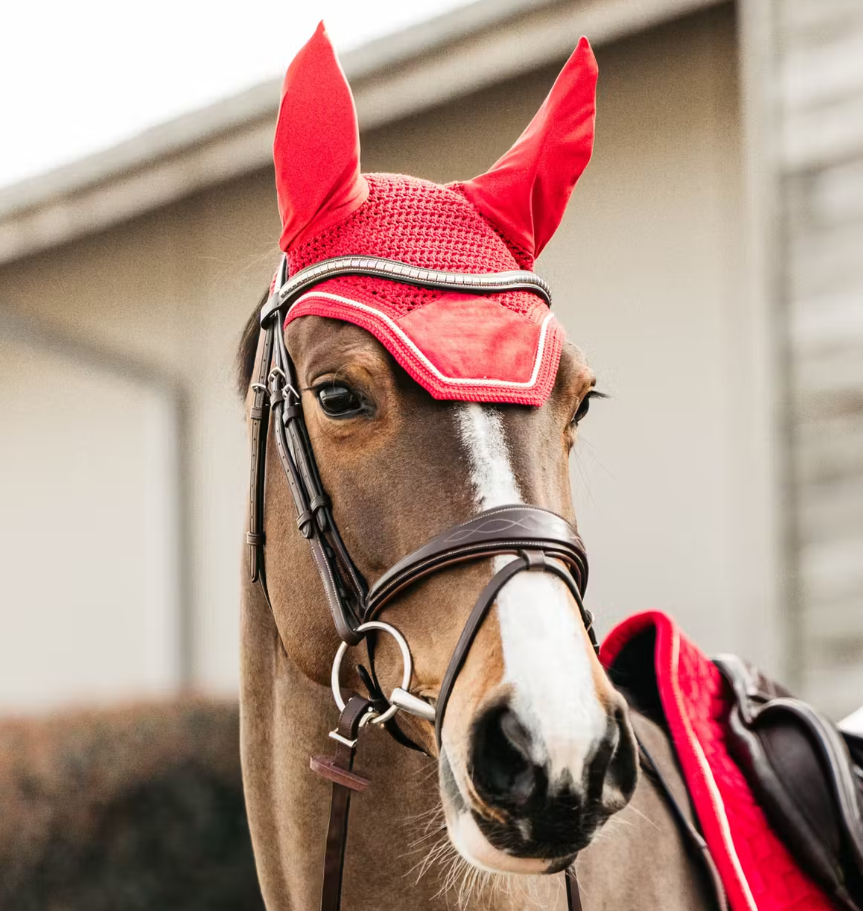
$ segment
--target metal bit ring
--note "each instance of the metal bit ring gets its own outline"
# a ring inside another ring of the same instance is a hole
[[[407,642],[402,634],[394,627],[387,623],[380,621],[369,621],[357,627],[356,631],[361,634],[374,630],[388,633],[395,641],[401,653],[403,664],[403,671],[401,685],[401,689],[408,691],[410,684],[413,670],[411,654]],[[340,691],[340,670],[343,658],[349,646],[347,642],[342,642],[335,656],[331,674],[331,687],[336,704],[340,711],[344,710],[345,704]],[[378,716],[370,719],[369,723],[380,725],[385,723],[395,716],[401,708],[391,702],[388,708]]]

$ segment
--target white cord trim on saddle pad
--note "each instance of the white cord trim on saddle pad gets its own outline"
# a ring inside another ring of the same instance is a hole
[[[486,378],[466,378],[450,377],[442,373],[425,355],[397,323],[388,316],[375,308],[330,292],[319,292],[311,291],[301,296],[294,304],[294,309],[307,299],[320,298],[332,300],[375,316],[383,321],[410,349],[429,371],[444,383],[459,386],[476,385],[523,389],[529,389],[535,385],[542,362],[547,336],[548,325],[553,316],[550,312],[546,315],[541,324],[536,357],[530,379],[526,381],[499,380]]]
[[[749,911],[758,911],[750,886],[737,853],[723,799],[702,746],[693,728],[685,708],[683,695],[678,682],[678,674],[680,654],[680,637],[676,628],[673,634],[671,661],[671,674],[673,693],[680,720],[684,727],[686,739],[692,751],[707,788],[708,796],[718,825],[720,837],[728,859],[738,880],[738,884]]]

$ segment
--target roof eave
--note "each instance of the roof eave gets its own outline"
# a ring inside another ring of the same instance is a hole
[[[8,262],[110,227],[196,192],[269,166],[273,128],[280,83],[274,79],[213,105],[152,128],[119,145],[0,191],[0,263]],[[529,71],[568,54],[581,34],[587,34],[597,46],[698,9],[719,4],[723,0],[643,0],[638,4],[624,0],[514,0],[483,0],[343,54],[343,63],[355,95],[362,130],[368,130]]]

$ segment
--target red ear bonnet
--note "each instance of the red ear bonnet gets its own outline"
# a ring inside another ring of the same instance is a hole
[[[532,256],[537,257],[557,229],[576,183],[589,162],[593,147],[595,116],[595,95],[598,71],[597,64],[587,39],[582,37],[537,114],[510,150],[486,173],[462,184],[462,190],[470,201],[499,228],[506,237]]]
[[[318,233],[331,224],[344,219],[364,202],[369,188],[360,173],[360,151],[358,123],[352,94],[322,21],[313,36],[291,63],[284,80],[273,148],[279,209],[283,228],[279,245],[283,251],[301,241],[305,230],[311,227],[311,233]]]
[[[557,227],[576,182],[586,166],[592,150],[597,69],[589,44],[582,38],[536,116],[514,146],[487,173],[469,181],[445,186],[399,174],[360,174],[359,132],[352,94],[322,24],[290,66],[284,84],[274,144],[274,159],[282,232],[280,246],[287,254],[289,274],[339,255],[383,257],[423,269],[479,274],[529,269]],[[350,322],[372,333],[417,383],[437,399],[542,405],[554,384],[565,333],[542,298],[526,290],[484,295],[421,288],[375,276],[339,276],[319,283],[298,297],[286,314],[285,324],[311,314]]]

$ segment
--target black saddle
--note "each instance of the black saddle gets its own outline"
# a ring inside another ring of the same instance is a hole
[[[825,890],[851,911],[863,911],[863,737],[842,731],[814,709],[735,656],[723,656],[714,661],[734,693],[734,703],[729,716],[728,745],[771,824],[799,863]]]

